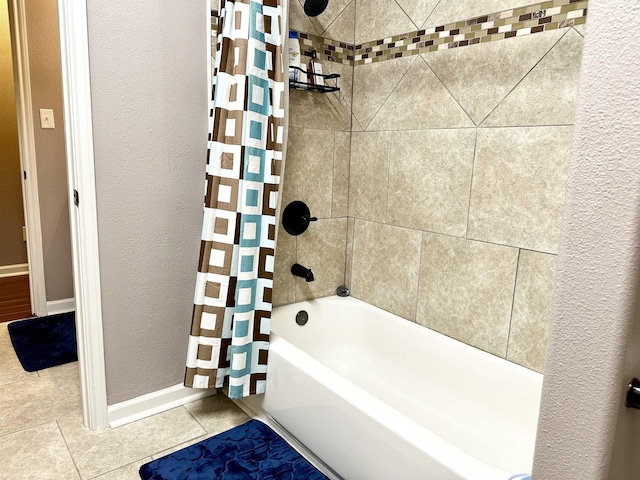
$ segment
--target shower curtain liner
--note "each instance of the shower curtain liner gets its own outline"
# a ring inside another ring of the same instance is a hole
[[[276,210],[283,150],[285,89],[282,52],[282,0],[220,0],[218,28],[209,137],[203,229],[191,330],[188,348],[185,386],[196,388],[219,388],[228,385],[230,399],[264,392],[269,342],[276,229]]]

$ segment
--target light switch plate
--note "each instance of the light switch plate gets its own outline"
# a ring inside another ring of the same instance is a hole
[[[43,129],[54,129],[55,127],[54,113],[52,109],[40,109],[40,113],[41,127]]]

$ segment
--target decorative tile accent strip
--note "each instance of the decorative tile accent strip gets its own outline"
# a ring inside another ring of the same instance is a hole
[[[434,51],[502,40],[513,37],[526,35],[585,24],[588,0],[553,0],[461,21],[411,32],[361,44],[355,45],[354,60],[355,66]]]
[[[527,6],[489,14],[474,18],[402,34],[361,44],[353,45],[303,32],[299,32],[302,55],[312,57],[311,51],[315,50],[319,59],[327,61],[356,66],[424,53],[490,42],[584,24],[586,20],[588,0],[550,0]],[[212,10],[212,30],[217,30],[217,15]]]
[[[354,45],[302,32],[299,32],[300,47],[303,55],[308,57],[312,57],[312,50],[315,50],[319,59],[349,65],[353,65],[354,55]]]

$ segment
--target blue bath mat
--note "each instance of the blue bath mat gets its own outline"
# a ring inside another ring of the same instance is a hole
[[[257,420],[251,420],[244,424],[144,465],[139,469],[140,477],[144,480],[310,480],[327,480],[327,478],[300,455],[270,428]]]
[[[8,330],[12,344],[20,362],[25,370],[30,372],[44,369],[72,362],[77,361],[77,351],[75,321],[74,312],[62,314],[35,318],[9,323]]]

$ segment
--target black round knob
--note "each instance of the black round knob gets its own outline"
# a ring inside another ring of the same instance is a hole
[[[285,207],[282,216],[282,223],[285,230],[288,234],[296,236],[299,235],[306,231],[311,221],[317,221],[317,217],[311,217],[310,211],[307,205],[301,201],[293,201]]]

